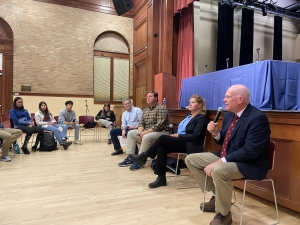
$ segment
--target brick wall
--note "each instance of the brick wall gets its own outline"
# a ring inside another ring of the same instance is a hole
[[[0,16],[9,24],[13,31],[14,35],[14,64],[13,91],[17,92],[21,91],[21,85],[30,85],[32,93],[49,93],[62,94],[93,95],[93,50],[94,42],[101,33],[108,30],[115,31],[123,35],[127,40],[130,45],[131,59],[131,85],[132,83],[133,19],[63,6],[30,0],[1,0],[0,7]]]

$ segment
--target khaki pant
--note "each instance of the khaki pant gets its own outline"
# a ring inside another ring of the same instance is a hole
[[[215,208],[217,213],[220,213],[225,216],[230,212],[231,205],[232,191],[232,179],[239,179],[244,177],[239,171],[235,163],[231,162],[226,163],[220,163],[213,166],[211,171],[212,177],[207,176],[206,191],[210,191],[215,190],[216,192]],[[198,184],[202,191],[204,191],[204,187],[206,174],[204,169],[207,165],[221,159],[215,155],[211,153],[197,153],[188,155],[185,160],[187,166],[191,172]]]
[[[6,128],[2,129],[0,129],[0,138],[4,139],[3,140],[2,147],[2,156],[8,156],[9,149],[11,144],[15,141],[22,135],[22,131],[18,129]]]
[[[137,136],[138,132],[138,130],[132,130],[128,132],[127,137],[127,144],[126,153],[129,154],[135,154],[136,142],[141,142],[141,146],[139,150],[139,154],[140,154],[147,151],[150,146],[162,135],[168,135],[168,132],[163,131],[159,132],[152,132],[145,135],[144,135],[142,139],[140,136]]]
[[[108,139],[111,139],[110,132],[114,127],[114,123],[108,120],[104,119],[100,119],[99,118],[98,123],[100,126],[105,126],[107,129],[108,135]]]

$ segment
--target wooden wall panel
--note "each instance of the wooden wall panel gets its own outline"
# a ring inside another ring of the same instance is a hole
[[[146,37],[147,31],[147,24],[146,20],[144,20],[136,26],[134,28],[134,54],[138,53],[140,51],[146,47],[147,45],[147,35]]]

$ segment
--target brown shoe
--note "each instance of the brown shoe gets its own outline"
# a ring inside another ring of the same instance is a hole
[[[107,144],[112,144],[111,138],[110,140],[109,138]]]
[[[211,221],[210,225],[231,225],[232,223],[232,216],[230,211],[226,216],[224,216],[220,213],[217,213],[212,221]]]
[[[215,196],[211,196],[213,197],[208,201],[210,202],[205,202],[204,207],[204,212],[215,212]],[[203,201],[200,205],[201,212],[203,209]]]
[[[116,155],[123,154],[123,150],[121,149],[117,150],[116,150],[112,153],[111,154],[112,156]]]

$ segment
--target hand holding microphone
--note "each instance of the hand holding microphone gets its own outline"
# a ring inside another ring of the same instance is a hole
[[[223,109],[224,108],[220,107],[219,106],[218,111],[213,121],[210,122],[207,127],[207,130],[214,136],[218,135],[219,131],[218,129],[218,125],[217,122],[223,110]]]

